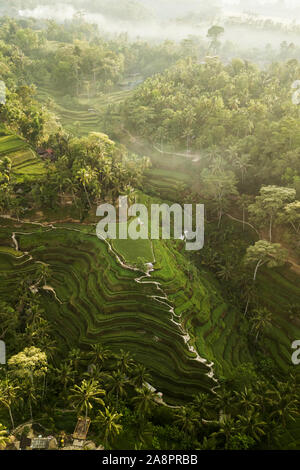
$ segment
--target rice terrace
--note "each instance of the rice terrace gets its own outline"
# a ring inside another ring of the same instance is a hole
[[[300,450],[300,437],[300,195],[300,107],[293,94],[300,76],[300,8],[295,6],[289,23],[285,17],[288,0],[272,6],[278,20],[267,19],[265,2],[251,1],[252,14],[244,12],[249,2],[232,3],[229,13],[223,1],[164,1],[164,8],[155,0],[68,1],[58,2],[13,0],[8,3],[0,0],[0,127],[0,451],[27,450],[92,450],[113,451],[188,452],[223,450]],[[99,234],[102,219],[110,207],[115,217],[108,232]],[[150,217],[157,208],[167,208],[165,214]],[[194,248],[188,248],[190,240],[196,240]]]

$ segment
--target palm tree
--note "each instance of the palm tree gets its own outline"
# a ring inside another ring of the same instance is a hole
[[[120,354],[117,358],[117,366],[123,374],[128,374],[132,368],[134,364],[134,361],[129,352],[122,349],[120,350]]]
[[[223,412],[223,416],[231,413],[233,406],[233,402],[234,398],[232,392],[223,388],[221,388],[218,393],[214,400],[217,408]]]
[[[215,438],[210,438],[204,437],[203,442],[199,444],[199,447],[195,449],[198,450],[216,450],[217,446],[217,444]]]
[[[95,421],[99,426],[103,434],[103,439],[106,446],[112,443],[113,441],[122,430],[122,425],[119,424],[119,420],[123,416],[107,407],[103,411],[99,410],[98,414]]]
[[[99,397],[105,395],[105,390],[101,389],[98,382],[99,381],[91,380],[88,381],[84,379],[80,386],[76,385],[71,389],[72,394],[68,397],[72,402],[73,406],[77,408],[81,413],[84,408],[85,412],[85,418],[87,419],[88,415],[88,411],[93,408],[92,402],[100,403],[104,407],[104,401]]]
[[[109,376],[108,372],[103,371],[99,365],[91,364],[90,364],[87,371],[83,374],[87,379],[93,379],[98,381],[99,382],[105,382],[107,381]]]
[[[37,284],[38,284],[42,281],[44,282],[44,286],[46,283],[48,278],[49,279],[52,275],[52,271],[49,265],[45,263],[39,262],[38,263],[38,268],[37,272],[38,278]]]
[[[225,416],[224,419],[219,422],[219,430],[213,433],[212,432],[211,438],[218,437],[222,436],[225,440],[225,447],[227,450],[231,436],[235,434],[237,431],[236,424],[234,420],[234,419]]]
[[[128,379],[126,377],[122,372],[118,370],[119,371],[113,371],[112,375],[108,378],[108,382],[107,384],[109,389],[111,393],[116,395],[116,402],[118,406],[119,397],[125,396],[127,392],[126,391],[126,384],[128,383]]]
[[[59,379],[59,382],[62,384],[63,388],[63,392],[66,393],[68,384],[73,382],[74,380],[74,375],[75,373],[70,363],[64,362],[59,369],[55,369],[55,371]]]
[[[27,397],[31,420],[33,420],[32,404],[36,402],[37,401],[37,397],[36,392],[33,381],[31,377],[26,377],[24,382],[23,382],[25,390],[25,393]]]
[[[261,416],[258,412],[251,409],[247,414],[243,415],[238,415],[238,420],[237,424],[241,427],[242,432],[247,435],[258,441],[266,434],[265,430],[267,425],[267,423],[262,420]]]
[[[196,395],[193,401],[193,406],[195,410],[199,415],[202,420],[203,418],[207,416],[208,410],[209,407],[212,406],[209,395],[205,393],[198,393],[200,394]]]
[[[192,437],[195,435],[196,428],[198,424],[199,418],[198,414],[197,414],[193,408],[194,407],[181,407],[179,411],[176,414],[176,419],[174,423],[180,427],[181,431],[183,431],[185,435],[186,438],[188,435]]]
[[[248,207],[252,201],[252,197],[248,195],[244,194],[240,194],[238,197],[238,203],[242,210],[242,217],[243,231],[245,231],[246,217],[246,212]]]
[[[270,414],[270,418],[275,420],[277,422],[281,423],[284,428],[289,420],[295,420],[295,418],[300,416],[299,407],[299,402],[297,398],[292,394],[288,393],[281,393],[279,390],[269,391],[268,397],[268,401],[271,406],[271,409],[273,409]]]
[[[92,363],[98,365],[103,366],[104,362],[111,356],[111,354],[110,350],[106,348],[101,344],[96,344],[91,346],[91,350],[88,354],[88,359],[89,357],[92,362]]]
[[[222,153],[219,147],[215,145],[214,145],[207,151],[206,156],[206,157],[210,164],[215,160],[219,158],[222,158]]]
[[[136,388],[140,389],[146,384],[144,383],[149,383],[151,380],[151,376],[148,372],[144,365],[140,364],[138,364],[134,370],[132,374],[131,380],[133,384]]]
[[[247,413],[251,410],[257,408],[259,405],[257,398],[252,389],[245,387],[243,391],[239,392],[234,391],[234,395],[236,396],[238,402],[238,406]]]
[[[227,259],[224,265],[219,265],[219,271],[217,272],[217,276],[221,279],[225,281],[227,281],[231,280],[234,276],[236,268],[232,262],[228,260]]]
[[[87,187],[95,177],[95,171],[90,167],[86,167],[88,168],[82,168],[77,172],[77,176],[80,182],[83,186],[86,196],[89,206],[91,209],[91,204],[89,195],[87,189]]]
[[[8,410],[12,425],[13,430],[15,426],[12,413],[11,408],[17,397],[18,390],[21,388],[15,384],[17,383],[6,378],[0,384],[0,403],[2,403]]]
[[[83,359],[82,355],[82,351],[78,348],[73,348],[69,353],[68,357],[70,361],[70,363],[75,371],[78,373],[81,363]]]
[[[157,397],[156,393],[151,389],[148,387],[143,387],[142,389],[138,389],[137,391],[138,395],[131,400],[134,404],[137,411],[143,418],[151,413],[151,411],[155,403],[155,401]]]
[[[275,391],[277,391],[282,394],[282,395],[287,394],[291,397],[296,398],[298,397],[298,385],[296,376],[292,374],[291,373],[289,379],[285,382],[277,381]]]
[[[242,154],[237,157],[234,162],[234,166],[235,166],[240,170],[241,174],[241,181],[243,185],[245,178],[248,169],[252,166],[250,162],[251,157],[250,156],[249,154]]]
[[[42,338],[40,339],[39,344],[40,348],[45,352],[48,358],[53,359],[54,354],[57,349],[57,348],[55,340],[48,336],[49,324],[46,324],[41,326],[38,331],[42,333]]]
[[[265,308],[261,308],[254,310],[254,315],[251,320],[252,320],[253,325],[252,329],[256,331],[256,341],[258,340],[259,334],[269,328],[272,324],[272,313],[270,312]]]
[[[64,181],[65,185],[66,183],[67,190],[71,192],[74,205],[76,205],[76,193],[78,189],[78,182],[75,181],[71,178],[65,178]]]
[[[238,146],[232,145],[231,147],[230,145],[226,151],[226,155],[228,155],[228,161],[232,163],[234,163],[239,157],[239,151],[237,147]]]
[[[8,443],[8,438],[7,431],[6,427],[0,423],[0,449],[5,449],[6,445],[7,441]]]
[[[246,316],[248,312],[249,306],[255,299],[256,295],[257,295],[256,286],[248,276],[243,276],[241,280],[241,295],[242,299],[245,303],[244,314],[244,316]]]
[[[218,157],[213,158],[210,164],[210,168],[212,176],[213,175],[218,175],[224,171],[225,164],[224,157],[221,155],[216,156]]]

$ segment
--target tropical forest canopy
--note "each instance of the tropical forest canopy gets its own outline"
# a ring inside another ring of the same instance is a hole
[[[90,439],[108,449],[300,449],[299,369],[292,360],[293,342],[300,339],[300,140],[298,87],[300,78],[299,24],[286,22],[283,5],[276,4],[274,11],[283,21],[265,18],[267,6],[242,2],[229,13],[221,2],[177,2],[149,2],[145,0],[64,2],[66,17],[51,17],[48,1],[0,1],[0,224],[0,340],[6,343],[7,364],[0,368],[0,447],[12,447],[11,433],[18,439],[30,432],[23,423],[34,421],[51,435],[72,434],[79,416],[91,418]],[[101,203],[117,204],[119,195],[143,204],[205,204],[205,244],[202,251],[186,252],[184,240],[99,240],[96,236],[96,208]],[[249,32],[248,41],[234,41],[235,31]],[[260,45],[250,37],[255,30],[261,39]]]

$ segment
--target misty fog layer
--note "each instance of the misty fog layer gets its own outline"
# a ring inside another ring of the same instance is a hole
[[[93,12],[89,11],[89,3],[87,2],[86,9],[79,9],[85,2],[76,1],[69,1],[39,5],[34,8],[19,10],[19,15],[25,17],[32,17],[36,19],[53,19],[60,22],[68,20],[79,14],[88,22],[98,25],[100,31],[112,35],[127,33],[130,39],[139,38],[158,41],[167,39],[179,41],[191,35],[206,37],[207,30],[212,24],[217,23],[225,27],[225,31],[222,40],[237,43],[242,47],[264,47],[269,43],[277,47],[284,41],[300,45],[300,34],[287,29],[300,23],[300,4],[294,0],[250,0],[213,0],[209,3],[197,0],[179,1],[174,4],[173,0],[137,0],[131,3],[140,5],[140,18],[134,18],[126,17],[126,7],[124,2],[124,11],[116,16],[116,11],[108,16],[107,9],[93,4]],[[278,24],[278,28],[256,28],[252,25],[258,21],[265,21],[270,20]]]

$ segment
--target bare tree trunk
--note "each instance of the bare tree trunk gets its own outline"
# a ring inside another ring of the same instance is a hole
[[[255,269],[254,274],[253,280],[255,283],[256,279],[258,270],[261,265],[262,261],[261,259],[260,259],[257,264]]]
[[[248,297],[246,305],[244,312],[244,316],[248,315],[247,314],[250,301],[250,297]]]

